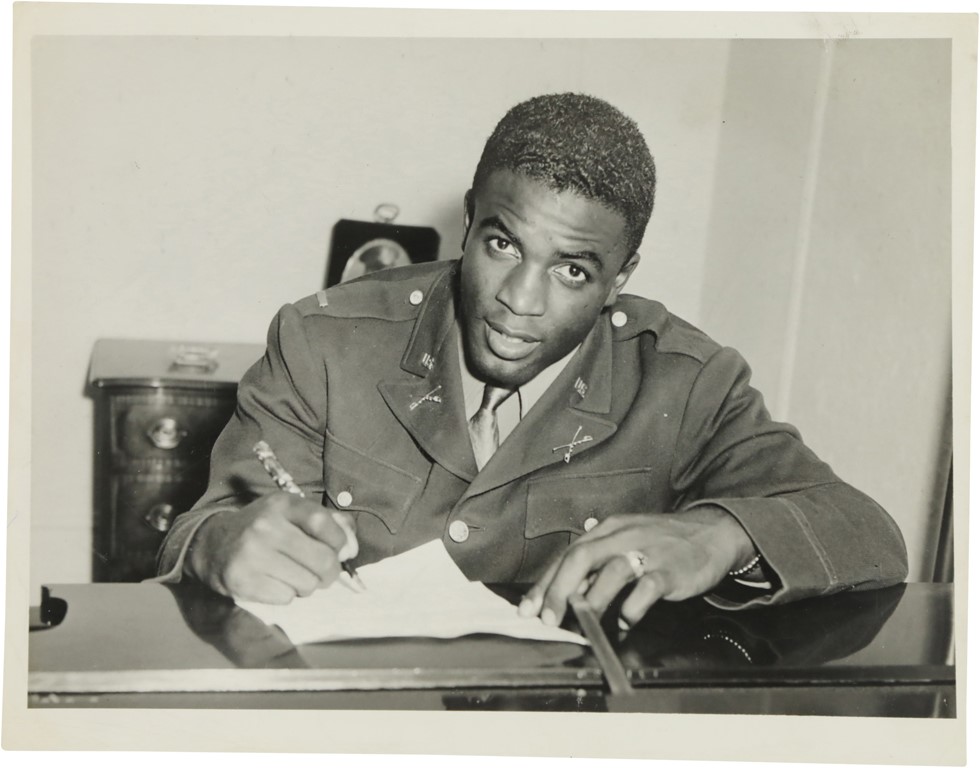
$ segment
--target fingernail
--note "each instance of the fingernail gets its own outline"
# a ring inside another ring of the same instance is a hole
[[[629,623],[622,617],[617,618],[617,623],[620,630],[624,632],[628,632],[631,628]]]
[[[545,608],[541,613],[541,619],[544,624],[551,626],[556,626],[558,622],[555,613],[549,608]]]

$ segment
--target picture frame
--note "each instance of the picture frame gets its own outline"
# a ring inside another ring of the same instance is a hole
[[[344,218],[337,221],[333,228],[324,283],[325,288],[374,272],[391,267],[434,261],[438,257],[440,234],[431,226],[411,226],[393,223],[399,212],[398,206],[385,202],[375,209],[375,221],[364,221]]]

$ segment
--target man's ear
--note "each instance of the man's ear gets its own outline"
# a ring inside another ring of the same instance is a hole
[[[473,217],[474,209],[474,201],[473,190],[471,189],[465,193],[464,198],[463,238],[462,240],[461,249],[465,250],[468,236]]]
[[[604,304],[605,308],[613,305],[639,262],[640,256],[639,252],[634,252],[624,264],[614,279],[614,282]]]

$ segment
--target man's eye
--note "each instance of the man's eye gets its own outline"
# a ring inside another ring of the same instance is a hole
[[[582,268],[573,264],[565,264],[556,268],[556,272],[563,281],[569,284],[577,286],[584,284],[589,281],[589,274]]]
[[[487,241],[492,249],[495,251],[506,254],[516,255],[517,251],[513,243],[505,238],[498,236],[492,236]]]

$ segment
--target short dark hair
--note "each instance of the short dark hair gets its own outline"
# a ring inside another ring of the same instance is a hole
[[[638,248],[653,209],[656,181],[655,162],[636,123],[613,106],[598,98],[581,94],[563,93],[534,97],[511,108],[500,121],[487,141],[475,172],[472,189],[474,194],[494,171],[506,169],[543,182],[559,192],[571,190],[605,205],[625,218],[630,255]]]

